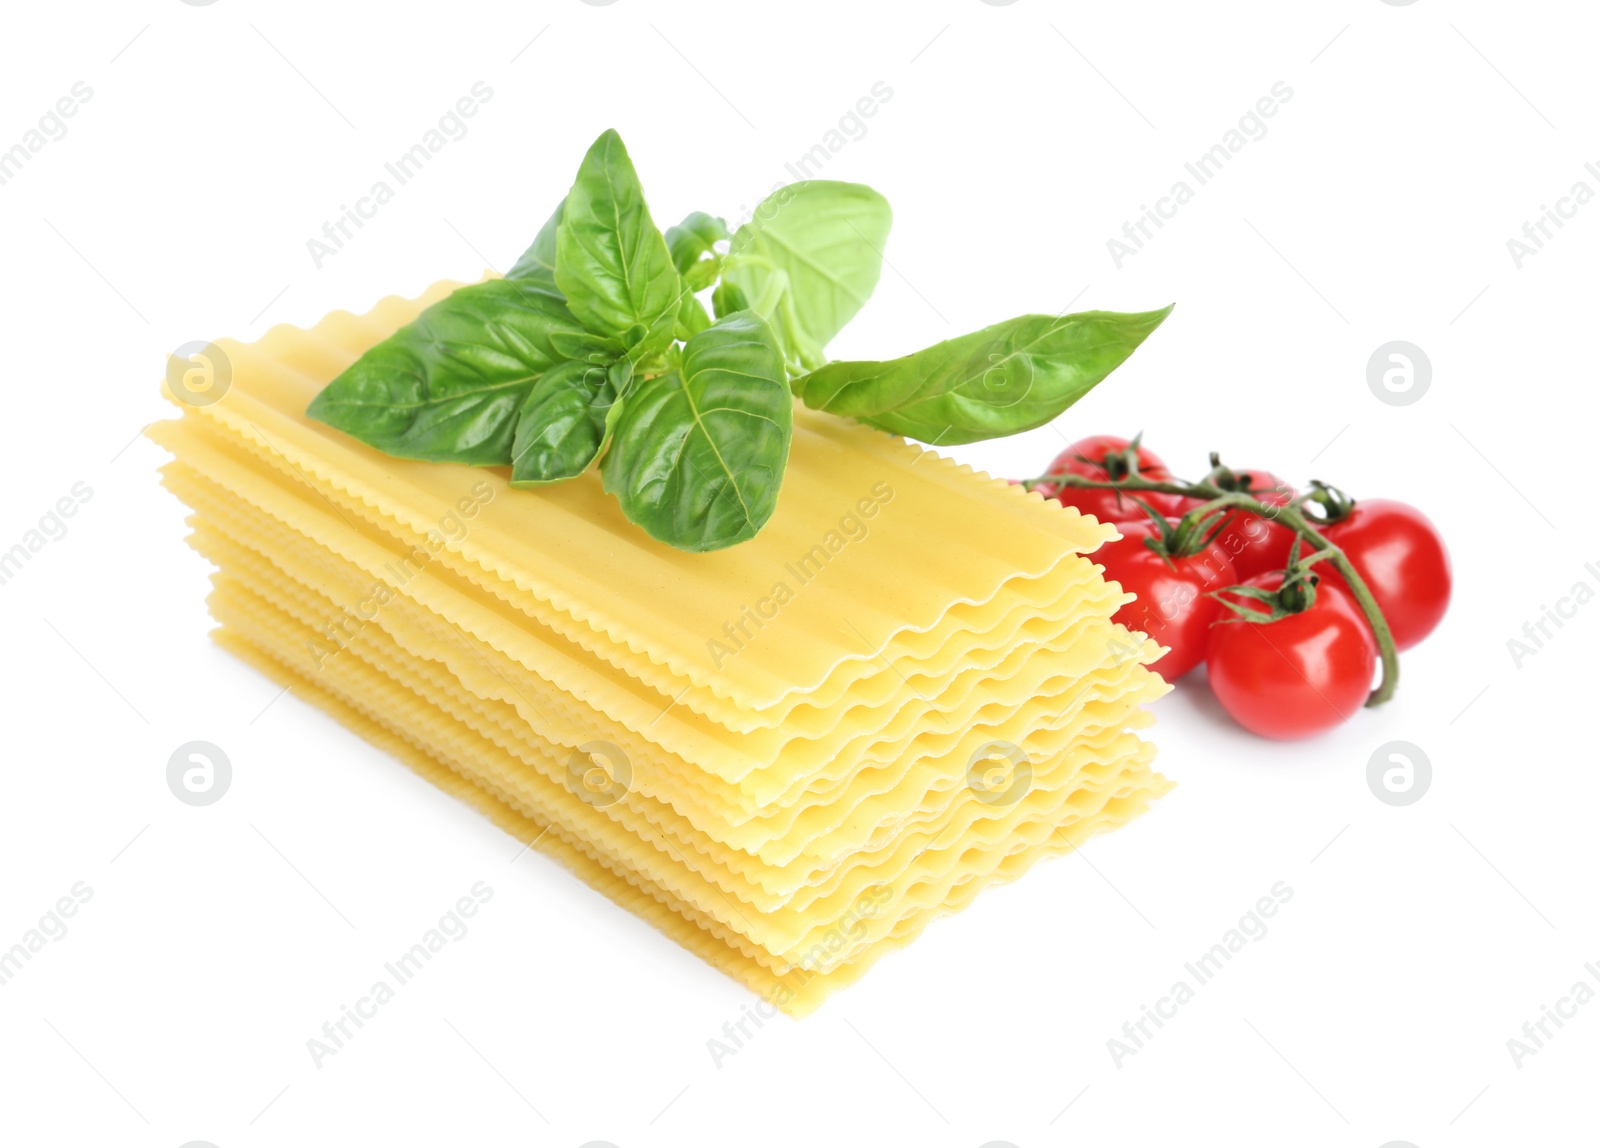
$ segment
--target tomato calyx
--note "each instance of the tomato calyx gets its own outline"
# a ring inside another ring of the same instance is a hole
[[[1292,558],[1281,584],[1273,589],[1243,585],[1231,586],[1209,593],[1232,612],[1234,616],[1222,619],[1223,623],[1246,621],[1261,624],[1267,624],[1309,610],[1315,604],[1320,577],[1307,565]],[[1260,603],[1256,607],[1248,602]]]
[[[1041,484],[1054,484],[1071,475],[1062,468],[1063,459],[1067,457],[1096,471],[1104,477],[1096,481],[1097,485],[1115,487],[1132,478],[1144,478],[1148,472],[1156,471],[1165,476],[1165,467],[1158,465],[1151,467],[1151,458],[1145,457],[1141,449],[1142,430],[1122,447],[1104,449],[1096,456],[1080,450],[1058,459],[1051,469],[1044,474],[1021,481],[1021,485],[1028,491]]]
[[[1320,530],[1348,519],[1356,507],[1356,501],[1339,488],[1314,478],[1310,483],[1311,489],[1298,500],[1308,512],[1307,516]]]
[[[1108,451],[1099,459],[1089,458],[1081,454],[1077,457],[1082,461],[1098,467],[1104,471],[1109,482],[1120,483],[1132,475],[1138,475],[1141,468],[1140,451],[1142,430],[1130,440],[1127,447],[1121,450]]]
[[[1254,473],[1247,471],[1237,471],[1223,465],[1218,452],[1210,452],[1209,459],[1212,469],[1201,482],[1211,485],[1224,492],[1246,494],[1255,497],[1272,493],[1277,487],[1257,485]]]
[[[1142,500],[1134,499],[1139,508],[1149,520],[1153,532],[1143,540],[1144,546],[1163,559],[1169,567],[1175,566],[1176,560],[1198,554],[1208,549],[1228,524],[1229,515],[1222,509],[1206,511],[1198,509],[1182,516],[1175,521],[1157,512]]]
[[[1136,520],[1146,505],[1163,514],[1176,515],[1185,509],[1177,497],[1153,492],[1149,487],[1139,486],[1140,496],[1135,498],[1128,483],[1167,480],[1172,476],[1161,459],[1141,445],[1138,435],[1133,440],[1111,435],[1093,435],[1069,444],[1052,462],[1042,475],[1021,481],[1023,487],[1106,523]]]

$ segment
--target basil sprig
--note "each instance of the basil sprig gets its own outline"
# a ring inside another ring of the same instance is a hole
[[[1171,311],[1022,316],[887,362],[827,362],[826,346],[864,305],[878,282],[892,216],[886,200],[869,187],[834,181],[804,181],[774,191],[731,235],[723,219],[696,211],[663,234],[653,221],[634,167],[617,133],[608,130],[590,147],[570,190],[504,278],[462,287],[367,352],[312,400],[307,414],[394,457],[509,467],[512,486],[533,487],[571,479],[598,463],[604,484],[631,521],[662,542],[687,551],[714,551],[754,537],[776,508],[792,435],[793,400],[933,444],[956,444],[1019,432],[1052,420],[1124,361]],[[715,322],[698,296],[709,290]]]

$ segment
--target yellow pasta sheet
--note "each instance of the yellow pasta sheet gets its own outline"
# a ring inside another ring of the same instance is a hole
[[[802,1014],[981,891],[1140,813],[1171,784],[1152,768],[1148,704],[1168,688],[1148,667],[1159,647],[1111,620],[1130,595],[1105,580],[1091,555],[1116,529],[866,427],[800,409],[778,511],[755,540],[710,555],[676,552],[627,522],[594,473],[539,490],[511,490],[507,471],[391,459],[304,416],[307,402],[360,354],[456,286],[445,282],[417,300],[386,299],[364,317],[337,312],[309,331],[278,327],[256,344],[221,343],[234,368],[227,394],[148,431],[175,456],[163,480],[193,511],[191,545],[217,568],[210,604],[221,644],[514,833],[789,1013]],[[988,801],[968,771],[994,746],[1017,747],[1032,777],[1016,801]],[[613,801],[596,801],[576,782],[596,745],[616,750],[631,768]]]
[[[822,972],[871,954],[877,945],[919,932],[929,919],[966,903],[984,883],[1015,878],[1030,863],[1075,841],[1073,826],[1107,812],[1125,813],[1129,802],[1141,805],[1165,789],[1166,782],[1147,768],[1153,748],[1130,735],[1123,758],[1103,770],[1102,784],[1072,793],[1065,807],[1019,823],[989,850],[956,834],[915,854],[904,868],[860,888],[854,895],[815,903],[804,913],[764,913],[735,903],[649,844],[630,834],[558,783],[544,784],[514,756],[358,657],[333,662],[316,675],[316,684],[404,736],[414,738],[462,774],[522,807],[554,820],[629,870],[640,872],[706,919],[749,938],[777,968],[795,964]],[[294,646],[306,632],[265,602],[222,585],[213,599],[213,610],[228,627],[292,666]],[[863,897],[877,908],[871,917],[858,917]],[[849,945],[839,945],[840,931],[848,931]]]
[[[513,837],[561,862],[580,878],[621,907],[641,917],[688,950],[792,1016],[807,1016],[831,995],[861,978],[879,956],[910,943],[914,934],[899,935],[866,960],[843,964],[827,975],[801,966],[772,965],[758,959],[752,946],[738,934],[702,920],[698,914],[639,875],[581,845],[558,825],[526,814],[457,773],[409,739],[392,732],[311,681],[297,675],[237,633],[221,627],[215,635],[219,645],[405,764],[443,791],[472,805]],[[1136,793],[1120,799],[1097,818],[1057,833],[1062,853],[1072,850],[1096,833],[1114,829],[1144,811],[1150,798],[1165,790],[1165,784],[1147,794]],[[1000,870],[992,876],[997,883],[1019,875]]]
[[[186,500],[239,516],[241,532],[259,534],[261,548],[281,564],[298,544],[271,522],[295,522],[308,540],[350,560],[364,576],[345,588],[346,610],[360,625],[369,611],[381,619],[393,606],[373,608],[375,584],[405,592],[400,608],[413,598],[465,634],[516,662],[507,679],[520,690],[529,691],[540,678],[705,773],[741,785],[731,796],[733,807],[718,814],[733,825],[762,813],[767,824],[794,800],[821,792],[863,764],[904,761],[912,737],[939,738],[971,722],[978,705],[1013,707],[1039,695],[1041,681],[1074,679],[1104,660],[1152,660],[1158,648],[1118,628],[1102,629],[1096,639],[1078,642],[1076,656],[1064,656],[1061,642],[1090,621],[1106,619],[1126,598],[1097,577],[1067,587],[1050,607],[1026,621],[1000,651],[1001,663],[968,666],[943,678],[919,675],[905,659],[882,673],[904,687],[885,713],[855,706],[816,737],[802,737],[786,729],[736,735],[702,717],[668,705],[614,667],[521,627],[517,616],[444,570],[428,569],[426,576],[403,578],[401,555],[327,508],[308,503],[199,442],[185,442],[180,427],[154,428],[154,436],[217,480],[245,493],[226,508],[219,495],[181,466],[172,469],[168,480]],[[757,823],[743,837],[747,847],[756,847],[768,830]],[[317,643],[323,656],[337,649],[339,630]],[[1018,662],[1033,676],[1016,678]]]
[[[904,829],[962,813],[974,818],[1000,816],[967,791],[965,769],[973,748],[962,742],[954,758],[916,758],[915,768],[896,774],[892,767],[863,771],[827,806],[812,807],[810,823],[797,829],[806,845],[794,863],[776,867],[735,849],[675,811],[684,803],[676,773],[647,742],[630,745],[633,790],[622,805],[637,801],[659,832],[667,832],[741,873],[752,876],[769,896],[786,895],[836,874],[840,861],[864,862]],[[1029,700],[1017,722],[975,727],[976,745],[999,738],[1046,756],[1072,741],[1079,744],[1098,734],[1144,724],[1148,716],[1135,708],[1165,689],[1157,679],[1126,664],[1071,680],[1064,693],[1051,692]],[[404,602],[380,613],[376,624],[389,633],[413,664],[437,661],[439,672],[452,675],[451,684],[476,700],[501,702],[513,732],[528,731],[563,748],[623,735],[616,729],[594,724],[597,714],[576,734],[543,720],[545,714],[570,715],[559,694],[531,693],[508,680],[506,671],[494,663],[494,653],[473,648],[463,639],[433,639],[410,625]],[[314,586],[326,586],[324,577],[300,583],[209,524],[201,524],[192,540],[201,553],[254,591],[273,600],[313,630],[326,626],[335,609]],[[885,792],[875,773],[900,777],[898,786]],[[300,652],[309,673],[326,665]],[[739,889],[729,888],[766,909],[769,905]],[[351,648],[364,651],[363,632],[352,639]],[[831,826],[825,834],[815,830],[818,823]]]
[[[422,539],[448,531],[444,549],[515,589],[519,608],[673,698],[691,684],[682,703],[739,730],[768,723],[762,714],[792,695],[814,693],[844,664],[867,669],[896,633],[930,631],[955,603],[986,603],[1008,580],[1044,575],[1067,553],[1090,552],[1115,531],[883,433],[832,417],[800,410],[783,491],[774,517],[753,541],[712,554],[686,554],[654,541],[626,521],[594,472],[545,489],[510,492],[505,471],[394,460],[305,417],[303,409],[320,388],[368,347],[456,285],[440,284],[419,301],[387,299],[365,318],[336,312],[309,332],[279,326],[256,344],[220,343],[233,365],[233,385],[223,400],[190,412],[251,443],[308,484]],[[725,625],[762,606],[787,577],[791,599],[720,669],[708,644],[726,636]]]

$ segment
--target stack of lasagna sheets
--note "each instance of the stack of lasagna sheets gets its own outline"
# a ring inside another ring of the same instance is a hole
[[[713,554],[684,553],[654,542],[624,518],[595,473],[544,490],[511,489],[505,471],[391,459],[304,416],[307,402],[360,354],[456,286],[441,283],[419,300],[387,299],[365,317],[336,312],[310,331],[279,326],[255,345],[223,344],[233,375],[224,395],[148,432],[176,458],[163,469],[166,485],[193,510],[191,544],[217,568],[210,602],[223,646],[491,818],[787,1012],[800,1015],[977,893],[1138,814],[1170,784],[1150,767],[1154,748],[1136,734],[1165,685],[1148,667],[1159,648],[1109,621],[1126,596],[1088,557],[1115,529],[865,426],[799,409],[787,477],[775,516],[754,540]]]

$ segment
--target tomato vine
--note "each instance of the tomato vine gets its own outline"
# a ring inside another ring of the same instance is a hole
[[[1240,490],[1226,488],[1226,468],[1216,465],[1204,481],[1190,482],[1174,479],[1148,479],[1139,474],[1137,464],[1126,467],[1126,477],[1108,482],[1058,470],[1021,482],[1027,490],[1046,483],[1054,487],[1117,491],[1143,506],[1145,500],[1132,496],[1158,494],[1200,500],[1184,517],[1191,522],[1232,511],[1249,512],[1269,522],[1277,522],[1298,535],[1285,576],[1281,609],[1290,613],[1309,604],[1305,594],[1315,595],[1316,578],[1311,569],[1322,561],[1338,572],[1369,625],[1376,640],[1382,672],[1378,685],[1369,694],[1366,706],[1378,706],[1391,699],[1399,683],[1399,668],[1396,644],[1390,628],[1369,586],[1338,545],[1326,538],[1302,508],[1308,501],[1324,505],[1326,485],[1314,482],[1312,491],[1277,505]],[[1257,617],[1263,623],[1281,615],[1262,611]],[[1256,613],[1228,603],[1236,611],[1246,618]],[[1213,595],[1239,592],[1238,587],[1217,591]]]

